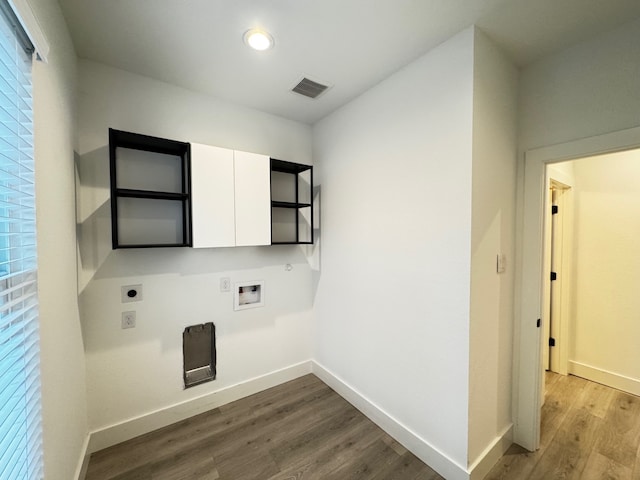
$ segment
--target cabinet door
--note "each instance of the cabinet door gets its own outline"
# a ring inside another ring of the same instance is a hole
[[[235,151],[235,208],[236,246],[270,245],[271,241],[270,174],[270,157],[265,155]]]
[[[214,146],[191,143],[192,221],[192,236],[194,248],[214,247],[227,247],[235,245],[234,192],[234,151]]]

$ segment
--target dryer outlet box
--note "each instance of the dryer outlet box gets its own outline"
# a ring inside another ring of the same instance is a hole
[[[135,285],[121,286],[121,303],[128,303],[142,301],[143,299],[143,295],[142,284],[137,284]]]

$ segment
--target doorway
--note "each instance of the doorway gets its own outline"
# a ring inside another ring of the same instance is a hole
[[[522,219],[523,223],[521,247],[522,261],[517,287],[519,306],[517,312],[515,356],[514,429],[514,441],[531,451],[538,449],[540,439],[540,418],[541,392],[544,388],[542,370],[542,311],[544,307],[543,301],[544,243],[544,209],[547,190],[545,170],[547,165],[579,158],[634,149],[640,147],[640,127],[538,149],[526,152],[525,159]]]

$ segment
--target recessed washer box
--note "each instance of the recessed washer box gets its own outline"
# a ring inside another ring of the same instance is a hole
[[[234,284],[234,311],[260,307],[264,306],[264,281],[250,281],[246,282],[239,282]]]

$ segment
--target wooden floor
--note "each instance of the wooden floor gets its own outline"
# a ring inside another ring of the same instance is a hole
[[[254,480],[347,480],[351,479],[394,480],[431,480],[443,478],[400,445],[312,374],[293,381],[93,454],[90,459],[86,480]]]
[[[434,480],[442,478],[379,428],[313,375],[301,378],[93,454],[89,463],[86,480],[344,480],[353,479]],[[541,448],[532,454],[514,445],[495,466],[484,480],[540,480],[569,479],[592,480],[640,480],[640,398],[576,377],[548,373],[546,401],[542,411]]]
[[[546,378],[547,386],[545,403],[542,410],[541,445],[537,452],[529,453],[514,445],[495,466],[485,480],[507,479],[512,480],[544,479],[617,480],[640,479],[640,398],[573,376],[563,376],[548,372]]]

